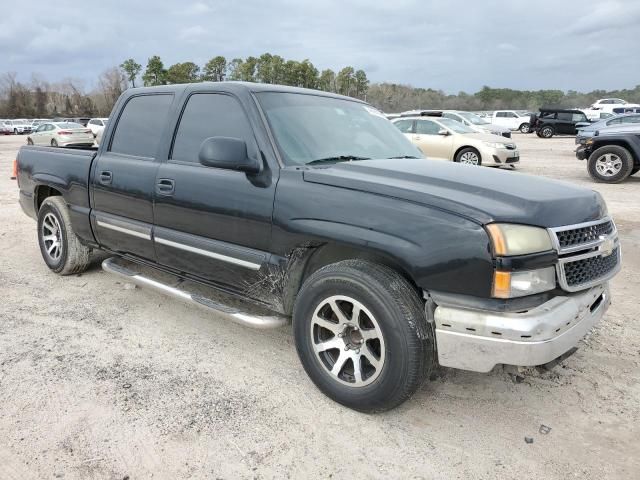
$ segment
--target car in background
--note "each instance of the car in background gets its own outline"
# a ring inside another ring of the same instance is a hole
[[[402,113],[401,117],[414,116],[424,116],[449,118],[459,122],[467,126],[471,129],[478,133],[487,133],[502,136],[507,138],[511,138],[511,133],[510,129],[496,125],[491,124],[488,120],[470,112],[454,110],[416,110]]]
[[[98,132],[104,130],[107,124],[108,120],[108,118],[93,118],[88,121],[88,122],[86,126],[91,130],[95,138],[96,137],[97,137]]]
[[[90,118],[80,117],[77,117],[68,119],[67,120],[73,123],[78,123],[85,127],[86,127],[88,123],[91,119]]]
[[[429,158],[452,161],[465,164],[492,166],[513,166],[519,162],[519,155],[516,145],[501,136],[478,132],[459,122],[445,117],[435,117],[415,116],[395,119],[391,122],[415,145]]]
[[[608,98],[604,99],[598,99],[595,103],[591,105],[591,109],[609,113],[616,113],[615,110],[620,109],[632,108],[636,107],[640,108],[640,104],[631,104],[622,99],[616,98]]]
[[[567,109],[561,109],[549,107],[544,107],[540,109],[538,114],[532,114],[529,121],[531,131],[535,132],[539,137],[546,138],[550,138],[557,134],[575,135],[577,132],[576,124],[589,122],[587,117],[581,110]]]
[[[621,127],[632,124],[640,124],[640,113],[634,113],[632,114],[626,114],[614,115],[604,120],[586,124],[578,124],[578,130],[575,142],[577,144],[584,144],[588,138],[590,138],[594,136],[596,132],[600,131],[600,133],[610,131],[616,131],[617,127]]]
[[[492,113],[488,118],[488,119],[492,124],[504,127],[514,131],[518,130],[522,133],[529,133],[530,129],[529,121],[531,116],[521,114],[513,110],[500,110]]]
[[[0,134],[5,135],[9,135],[14,133],[13,130],[13,126],[10,120],[0,120]]]
[[[19,119],[15,120],[11,120],[9,121],[12,127],[14,134],[18,135],[27,134],[31,132],[31,124],[25,119]]]
[[[40,125],[35,132],[30,135],[27,139],[27,144],[32,145],[42,145],[56,147],[76,146],[81,147],[91,147],[94,143],[94,139],[92,131],[78,123],[66,122],[48,122]]]

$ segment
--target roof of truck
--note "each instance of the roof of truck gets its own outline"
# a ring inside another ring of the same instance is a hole
[[[205,81],[196,83],[179,84],[132,88],[125,91],[131,95],[143,93],[162,92],[171,92],[176,94],[187,90],[208,91],[225,91],[233,93],[266,92],[276,92],[289,93],[310,94],[335,98],[365,103],[358,99],[329,92],[318,90],[282,85],[235,81],[213,82]]]

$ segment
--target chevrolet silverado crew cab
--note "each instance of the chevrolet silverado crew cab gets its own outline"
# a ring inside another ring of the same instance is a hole
[[[117,101],[98,148],[80,149],[23,146],[16,161],[20,203],[25,213],[37,220],[37,238],[45,264],[62,276],[86,270],[94,249],[112,255],[103,262],[104,270],[210,310],[227,319],[260,328],[280,327],[290,322],[301,364],[317,387],[334,400],[355,409],[370,412],[392,408],[408,398],[437,365],[487,373],[500,364],[527,366],[544,365],[568,354],[603,315],[610,304],[608,281],[620,268],[620,248],[616,228],[598,192],[536,177],[426,159],[381,112],[358,100],[318,91],[250,83],[219,82],[129,89]],[[205,292],[234,294],[234,301],[222,302]],[[247,350],[246,361],[266,361]]]

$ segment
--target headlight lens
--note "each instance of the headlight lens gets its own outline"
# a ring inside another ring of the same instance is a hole
[[[548,231],[542,228],[524,225],[512,224],[497,224],[491,224],[486,227],[492,243],[493,251],[496,256],[509,256],[522,255],[552,250],[553,246]]]
[[[504,143],[494,142],[485,142],[485,145],[491,148],[502,149],[506,148],[506,146]]]
[[[494,282],[492,292],[492,296],[496,298],[510,298],[526,296],[554,289],[556,285],[555,272],[555,267],[546,267],[541,269],[512,272],[496,271],[494,275]]]

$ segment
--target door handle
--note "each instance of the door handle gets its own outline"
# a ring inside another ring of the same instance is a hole
[[[100,183],[106,185],[111,184],[112,180],[112,173],[109,171],[102,171],[100,174]]]
[[[172,179],[158,179],[156,186],[156,192],[160,195],[173,195],[175,188],[175,181]]]

